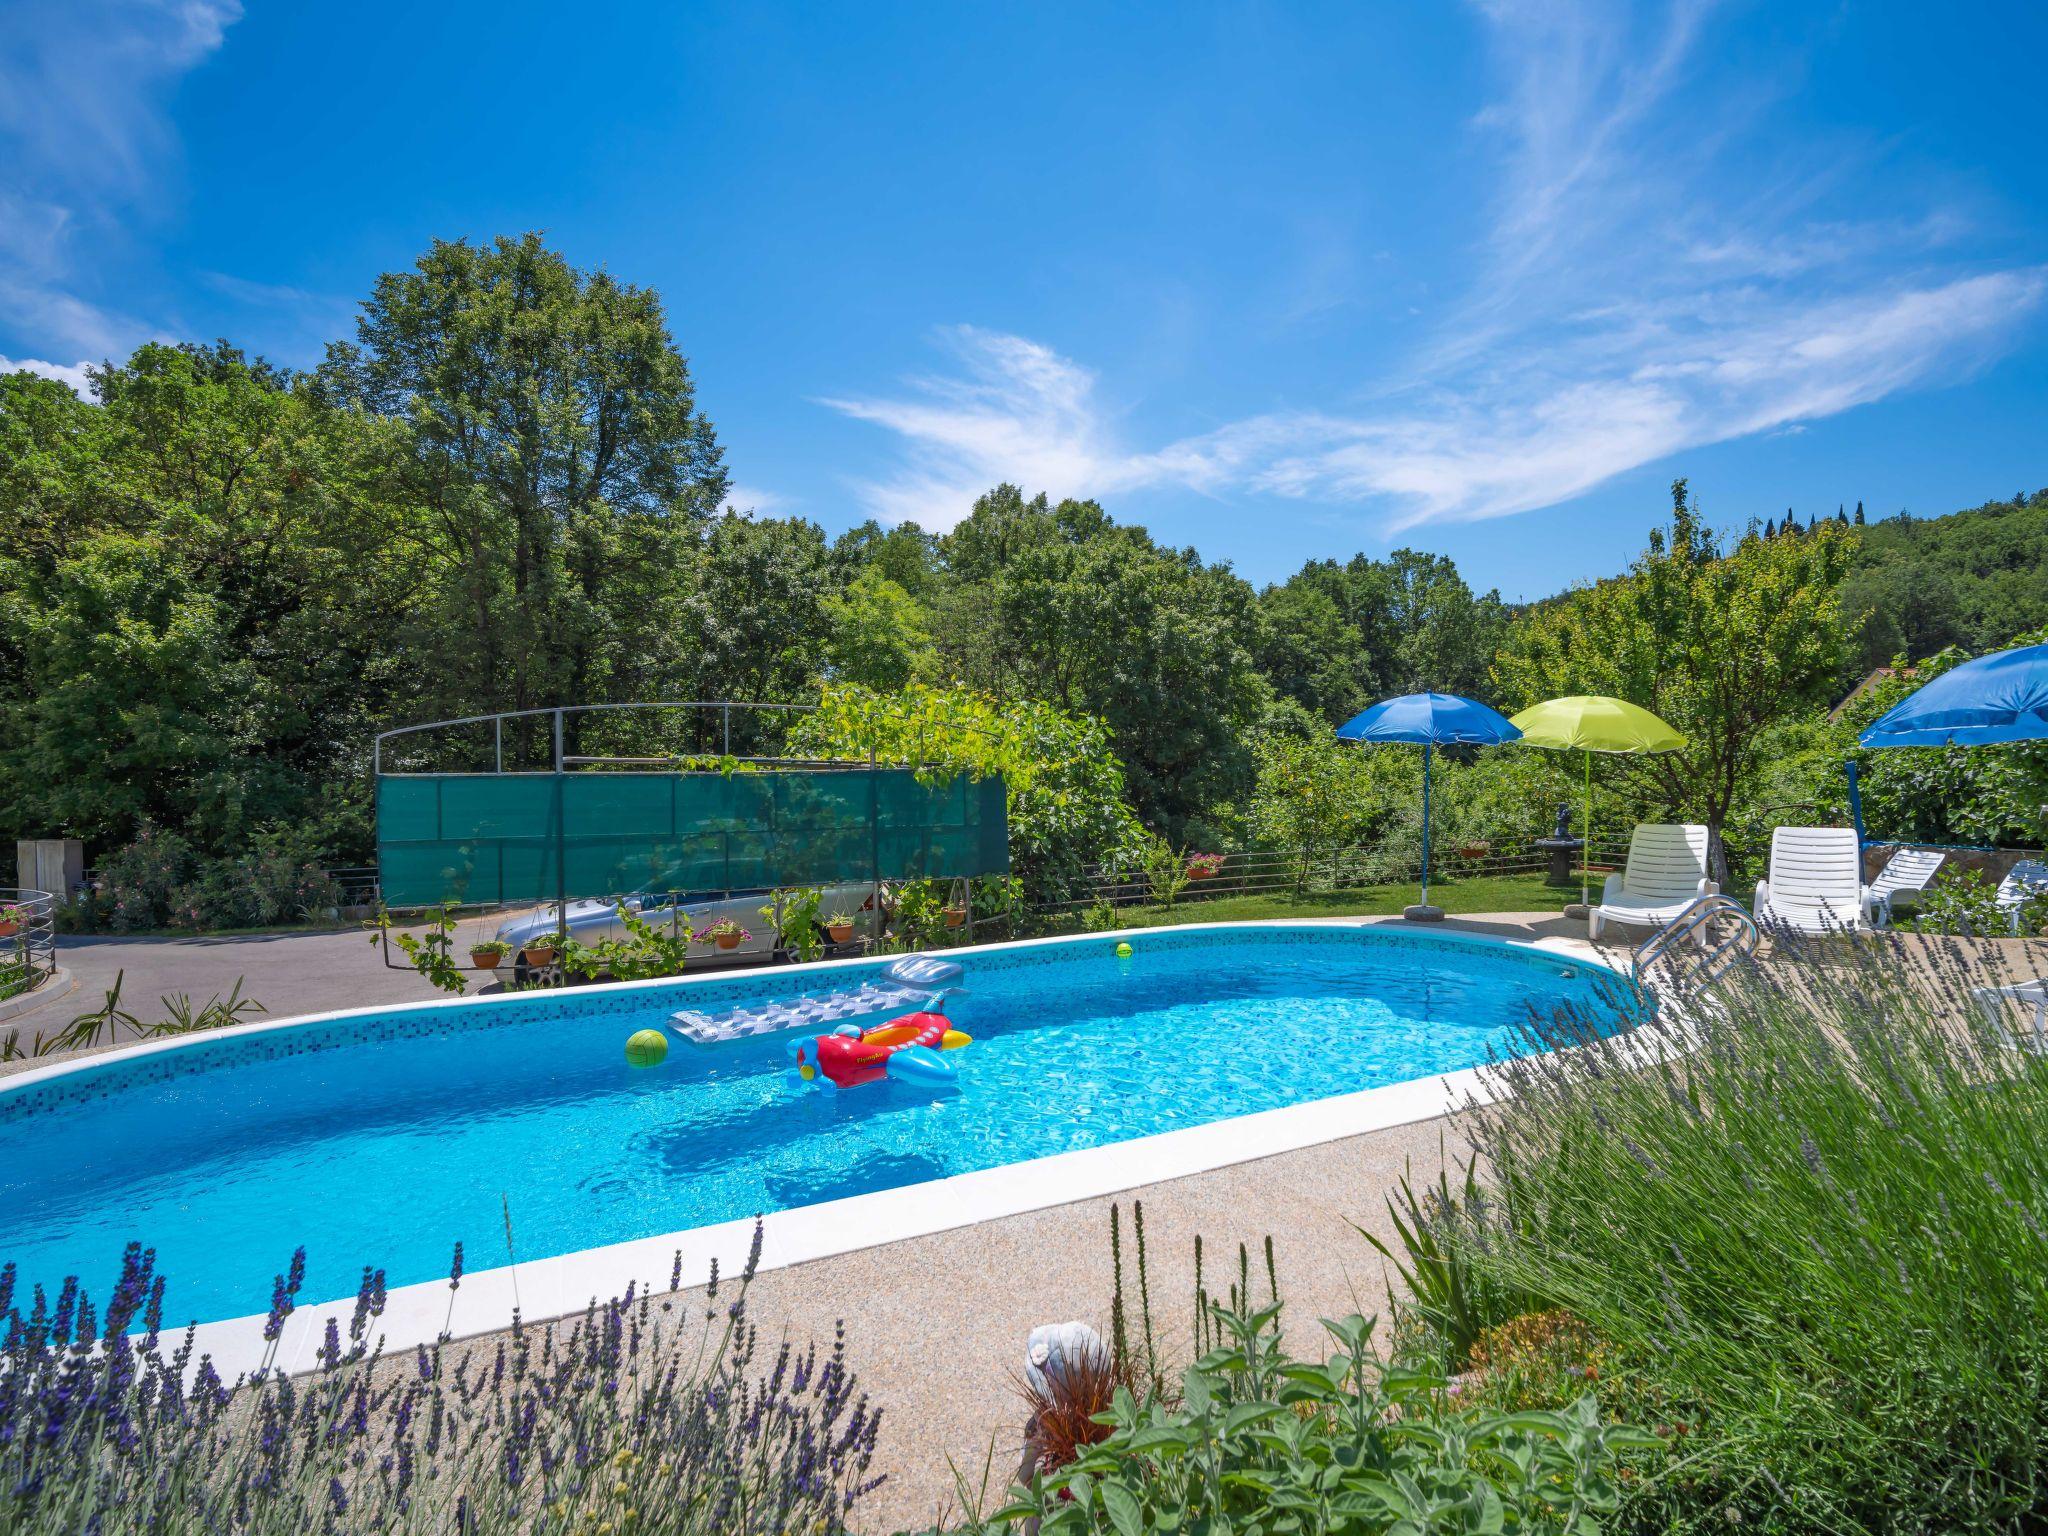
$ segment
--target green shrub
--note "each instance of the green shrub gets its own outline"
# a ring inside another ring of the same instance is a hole
[[[1659,1445],[1652,1435],[1603,1425],[1590,1393],[1564,1410],[1503,1413],[1455,1404],[1441,1375],[1382,1363],[1371,1350],[1372,1321],[1358,1316],[1323,1323],[1339,1347],[1320,1360],[1294,1358],[1284,1351],[1278,1301],[1256,1308],[1240,1294],[1233,1306],[1209,1309],[1222,1343],[1185,1371],[1174,1407],[1118,1389],[1107,1417],[1112,1432],[1054,1473],[1037,1477],[991,1518],[997,1527],[1036,1520],[1044,1536],[1162,1531],[1591,1533],[1618,1504],[1620,1455]]]
[[[1473,1262],[1474,1239],[1487,1219],[1485,1193],[1477,1180],[1475,1158],[1466,1163],[1459,1191],[1451,1189],[1447,1166],[1419,1196],[1406,1172],[1386,1202],[1401,1252],[1361,1227],[1357,1229],[1393,1267],[1402,1287],[1398,1293],[1389,1285],[1389,1302],[1397,1317],[1414,1325],[1414,1332],[1441,1349],[1441,1363],[1455,1371],[1467,1369],[1475,1346],[1487,1331],[1547,1305],[1540,1295],[1523,1286],[1501,1282],[1491,1271]]]
[[[340,904],[341,892],[308,848],[288,831],[256,833],[249,853],[214,860],[196,855],[181,835],[145,824],[133,842],[107,856],[98,871],[97,889],[68,912],[70,923],[83,928],[121,933],[177,928],[197,930],[276,925],[313,916]]]
[[[133,842],[106,857],[99,866],[97,888],[84,905],[84,925],[117,933],[154,930],[168,925],[179,908],[178,896],[189,880],[193,859],[189,843],[179,834],[144,823]]]
[[[1645,1421],[1697,1425],[1684,1476],[1655,1484],[1630,1513],[1655,1530],[1739,1522],[1795,1532],[2031,1529],[2048,1506],[2048,1060],[2010,1049],[1970,1005],[1969,988],[1990,981],[1954,942],[1932,948],[1909,936],[1867,936],[1783,948],[1773,965],[1735,973],[1709,1010],[1693,1007],[1685,1051],[1660,1058],[1633,1038],[1604,1039],[1566,1019],[1541,1032],[1545,1043],[1578,1047],[1522,1057],[1493,1069],[1507,1096],[1476,1112],[1472,1132],[1495,1188],[1491,1219],[1466,1239],[1466,1259],[1495,1283],[1538,1291],[1580,1320],[1611,1350],[1608,1402]],[[2048,973],[2048,946],[2036,946],[2017,963],[2026,975]]]
[[[996,700],[962,687],[937,688],[916,684],[890,695],[852,686],[827,687],[817,710],[799,717],[790,730],[787,750],[797,756],[858,761],[874,751],[883,762],[911,762],[977,776],[1001,772],[1007,788],[1011,867],[1034,903],[1065,901],[1086,893],[1085,867],[1137,846],[1143,834],[1127,799],[1124,772],[1101,720],[1028,699]]]
[[[1917,929],[1941,934],[1986,936],[2009,931],[2011,918],[1998,907],[1995,884],[1977,871],[1945,867],[1919,899],[1913,921]]]

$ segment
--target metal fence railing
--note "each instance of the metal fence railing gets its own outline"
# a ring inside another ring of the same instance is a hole
[[[1176,899],[1184,903],[1233,896],[1327,891],[1416,883],[1421,874],[1419,852],[1391,853],[1383,844],[1326,849],[1242,849],[1218,855],[1214,874],[1188,880]],[[1528,840],[1438,844],[1432,851],[1432,883],[1542,873],[1550,867],[1551,853]],[[1116,907],[1153,901],[1153,886],[1144,867],[1126,864],[1091,866],[1086,872],[1082,894],[1041,909],[1050,912],[1076,911],[1104,902]],[[1619,868],[1627,853],[1627,839],[1595,837],[1589,866],[1597,871]]]
[[[55,913],[56,903],[51,893],[23,888],[0,888],[0,999],[15,996],[40,984],[56,971]]]

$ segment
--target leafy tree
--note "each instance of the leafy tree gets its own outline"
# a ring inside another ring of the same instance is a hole
[[[978,775],[1001,773],[1005,779],[1013,871],[1032,902],[1072,901],[1085,895],[1085,866],[1142,850],[1145,835],[1125,797],[1122,771],[1102,722],[1031,700],[1000,701],[964,688],[916,684],[889,695],[859,687],[827,686],[819,710],[803,715],[790,734],[790,750],[814,758],[860,760],[875,752],[883,761],[917,762]]]
[[[1257,781],[1252,816],[1255,835],[1267,845],[1300,853],[1295,888],[1301,889],[1316,856],[1358,842],[1386,810],[1380,795],[1375,793],[1374,763],[1368,752],[1340,744],[1333,735],[1314,737],[1279,736],[1262,739],[1257,748]]]
[[[1448,558],[1404,548],[1380,562],[1359,554],[1344,565],[1332,560],[1312,561],[1286,583],[1266,590],[1259,601],[1265,621],[1259,661],[1276,688],[1334,725],[1390,694],[1429,690],[1468,694],[1486,692],[1488,663],[1508,615],[1496,592],[1476,597]]]
[[[437,240],[411,271],[382,275],[364,306],[356,342],[331,345],[319,378],[327,397],[405,422],[411,430],[410,454],[392,466],[423,513],[411,526],[447,600],[437,619],[460,638],[472,665],[453,674],[463,696],[521,708],[604,697],[609,668],[641,637],[662,625],[680,594],[663,585],[660,573],[687,568],[695,528],[721,505],[729,485],[711,423],[697,411],[689,369],[668,334],[659,296],[600,272],[581,272],[531,234],[482,246]]]
[[[1487,665],[1507,621],[1497,592],[1476,598],[1448,558],[1403,548],[1395,551],[1386,563],[1390,599],[1389,626],[1397,637],[1397,671],[1390,681],[1392,693],[1431,691],[1465,694],[1482,691],[1487,681]]]
[[[840,535],[833,543],[832,554],[844,577],[850,581],[861,571],[872,570],[892,581],[912,596],[922,598],[931,591],[939,576],[938,538],[906,522],[886,531],[872,518]]]
[[[1253,775],[1248,739],[1261,720],[1269,693],[1253,662],[1259,623],[1251,588],[1224,567],[1206,565],[1192,550],[1157,546],[1143,529],[1118,525],[1094,502],[1028,500],[1007,484],[979,499],[971,516],[940,542],[950,588],[935,608],[942,663],[952,675],[999,697],[1034,697],[1105,721],[1128,775],[1131,797],[1144,819],[1175,842],[1208,838],[1212,829],[1202,822],[1248,793]]]
[[[394,436],[378,422],[318,408],[282,373],[228,348],[150,346],[95,376],[100,405],[62,399],[17,377],[0,385],[0,436],[11,444],[5,509],[16,534],[0,557],[0,648],[13,662],[0,693],[8,768],[0,816],[20,830],[124,840],[146,816],[177,826],[210,853],[245,846],[253,829],[278,819],[316,825],[357,854],[363,832],[359,751],[385,691],[404,675],[393,644],[410,585],[391,558],[385,508],[368,474]]]
[[[1759,774],[1769,726],[1827,703],[1840,662],[1844,634],[1838,588],[1850,559],[1853,537],[1827,524],[1802,537],[1740,543],[1727,555],[1690,504],[1683,480],[1674,483],[1671,529],[1653,531],[1648,548],[1626,575],[1576,590],[1530,613],[1507,634],[1494,667],[1495,679],[1515,708],[1563,694],[1617,695],[1653,711],[1686,735],[1689,745],[1679,753],[1602,759],[1602,773],[1614,775],[1648,802],[1707,825],[1716,844],[1735,804]]]
[[[839,594],[825,596],[822,615],[828,632],[824,652],[833,679],[885,692],[902,689],[916,678],[928,677],[935,666],[936,655],[925,610],[900,584],[884,574],[881,565],[869,565]]]
[[[828,550],[822,531],[814,524],[798,519],[751,519],[728,513],[710,525],[683,608],[689,647],[694,655],[695,697],[794,703],[811,697],[821,674],[830,625],[821,599],[832,590]]]
[[[1848,673],[1857,678],[1901,655],[1929,657],[1952,645],[1977,653],[1999,647],[2011,634],[2048,625],[2048,497],[2022,495],[1936,519],[1893,518],[1864,526],[1841,596],[1853,632]]]

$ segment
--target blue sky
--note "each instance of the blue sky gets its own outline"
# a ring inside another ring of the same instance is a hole
[[[1529,597],[1614,569],[1639,545],[1681,473],[1717,522],[1853,506],[1931,514],[2048,483],[2048,175],[2028,63],[2048,54],[2048,7],[2032,4],[1706,5],[1501,4],[1048,6],[293,5],[227,0],[0,4],[0,359],[65,374],[152,337],[225,337],[291,365],[314,363],[378,272],[407,264],[430,239],[540,229],[573,259],[658,288],[725,444],[741,504],[843,527],[868,515],[947,527],[995,480],[1085,496],[1265,582],[1314,557],[1412,545],[1451,554],[1478,584]]]

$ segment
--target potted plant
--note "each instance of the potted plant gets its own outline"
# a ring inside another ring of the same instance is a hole
[[[25,909],[19,904],[0,905],[0,938],[13,937],[18,933],[26,916]]]
[[[495,970],[511,948],[505,941],[491,939],[472,944],[469,953],[472,964],[480,970]]]
[[[551,935],[528,942],[520,956],[526,965],[537,968],[552,964],[558,951],[559,935]]]
[[[1189,858],[1186,867],[1186,875],[1189,880],[1196,881],[1211,879],[1220,873],[1224,860],[1224,855],[1212,853],[1198,853]]]
[[[963,926],[968,916],[968,908],[961,904],[949,904],[943,909],[947,928],[951,929]]]
[[[1483,859],[1491,853],[1490,843],[1482,839],[1472,839],[1460,845],[1457,850],[1460,856],[1469,860]]]
[[[825,917],[824,924],[829,940],[835,944],[844,944],[850,941],[854,932],[855,918],[852,914],[842,912],[834,912]]]
[[[751,938],[751,934],[736,920],[724,919],[708,927],[703,936],[712,941],[722,950],[731,950]]]

